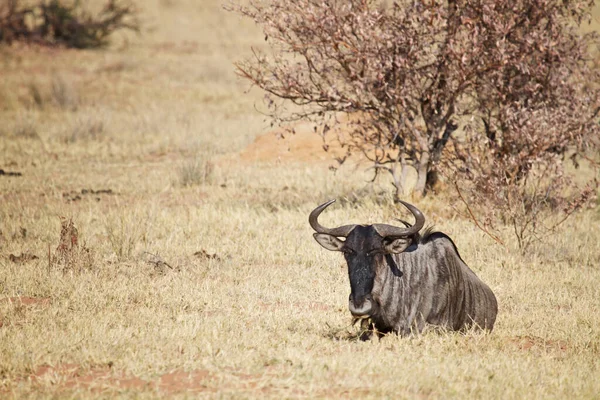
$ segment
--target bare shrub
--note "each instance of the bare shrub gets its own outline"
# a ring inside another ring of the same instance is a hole
[[[568,172],[565,167],[565,158],[569,158],[577,171],[582,158],[589,170],[596,171],[596,163],[586,155],[587,148],[595,141],[588,135],[596,135],[598,131],[596,118],[581,121],[582,115],[570,107],[581,107],[574,98],[567,106],[544,107],[537,110],[521,108],[502,107],[496,115],[498,122],[496,126],[488,125],[489,135],[483,138],[473,134],[468,125],[466,132],[469,152],[456,147],[457,157],[447,165],[461,201],[469,210],[472,219],[481,219],[480,227],[488,232],[498,232],[501,227],[498,222],[509,225],[520,250],[524,252],[534,243],[544,239],[555,231],[573,213],[591,204],[597,195],[598,183],[596,177],[590,177],[586,183],[583,178],[576,179],[575,172]]]
[[[406,168],[416,168],[418,177],[414,192],[422,195],[435,184],[445,157],[444,148],[456,139],[456,132],[466,119],[484,120],[485,124],[471,125],[470,129],[479,136],[488,135],[487,126],[497,120],[498,109],[493,104],[508,104],[519,109],[538,109],[548,106],[555,100],[571,101],[584,107],[573,109],[583,122],[590,119],[598,102],[598,88],[589,88],[587,93],[580,91],[581,79],[596,83],[597,71],[592,71],[587,63],[590,48],[599,43],[595,33],[581,34],[577,27],[589,20],[593,2],[583,0],[564,2],[496,0],[399,1],[388,7],[377,1],[352,0],[341,2],[310,0],[275,0],[267,2],[251,0],[248,6],[236,5],[230,7],[260,25],[270,46],[269,55],[255,50],[253,58],[236,64],[239,75],[265,91],[269,112],[278,123],[307,119],[319,123],[323,137],[340,114],[349,114],[352,128],[347,135],[336,137],[348,151],[341,162],[354,153],[361,153],[371,162],[376,177],[380,171],[390,172],[397,197],[404,193]]]
[[[100,12],[95,15],[86,12],[81,6],[81,2],[77,0],[71,1],[60,0],[40,1],[34,6],[19,0],[8,0],[0,6],[0,42],[22,41],[39,43],[45,45],[61,45],[74,48],[95,48],[107,45],[109,36],[115,31],[125,29],[139,31],[139,24],[136,18],[137,12],[131,4],[117,0],[108,0]]]

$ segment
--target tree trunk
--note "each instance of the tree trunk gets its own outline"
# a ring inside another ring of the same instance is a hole
[[[405,183],[403,179],[402,173],[398,173],[397,165],[394,165],[389,171],[392,176],[392,178],[393,182],[392,182],[395,189],[394,194],[394,200],[396,201],[401,198],[404,194],[404,191]]]
[[[439,181],[439,175],[437,171],[433,169],[427,173],[426,187],[426,191],[429,192],[435,192],[439,187],[437,186]]]
[[[399,160],[394,166],[392,170],[393,183],[395,188],[394,197],[394,201],[401,200],[406,193],[406,189],[409,165],[408,164],[405,156],[401,155]],[[398,172],[398,163],[400,168],[400,172]]]
[[[417,178],[417,182],[414,189],[414,193],[419,197],[424,197],[426,193],[427,183],[427,178],[430,166],[430,156],[429,151],[424,150],[426,151],[422,151],[420,159],[417,168],[417,172],[418,176]]]

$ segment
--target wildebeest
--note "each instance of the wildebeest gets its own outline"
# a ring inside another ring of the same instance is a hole
[[[334,228],[326,228],[319,224],[318,219],[323,210],[336,200],[332,200],[314,208],[309,217],[309,223],[316,232],[314,237],[320,245],[329,250],[342,252],[347,263],[351,289],[348,308],[355,318],[370,322],[375,329],[382,333],[395,332],[403,336],[415,332],[421,332],[428,324],[450,330],[463,331],[471,327],[492,330],[497,316],[497,301],[491,289],[477,277],[461,258],[453,241],[445,234],[429,230],[419,233],[425,222],[425,217],[415,206],[401,201],[415,217],[415,223],[411,226],[408,222],[400,221],[406,226],[402,228],[385,224],[361,225],[346,225]]]

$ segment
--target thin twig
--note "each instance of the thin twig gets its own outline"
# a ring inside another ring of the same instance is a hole
[[[153,257],[155,259],[153,260],[147,260],[148,263],[152,264],[156,267],[161,267],[159,266],[164,265],[171,269],[175,269],[161,258],[158,254],[154,254],[147,251],[143,251],[145,252],[143,253]]]
[[[478,228],[490,237],[499,244],[501,245],[506,249],[508,248],[507,247],[501,239],[491,233],[480,224],[471,209],[469,205],[464,198],[459,188],[457,183],[455,181],[455,186],[458,194],[461,200],[465,205],[470,216],[472,220]]]

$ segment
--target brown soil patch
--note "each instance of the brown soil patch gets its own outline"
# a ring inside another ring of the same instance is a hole
[[[520,350],[527,351],[531,351],[535,349],[539,350],[554,351],[559,351],[563,352],[568,350],[569,346],[568,342],[563,340],[547,340],[539,337],[531,336],[517,336],[509,339],[508,338],[508,342],[516,347]]]
[[[176,371],[165,374],[153,381],[146,380],[119,372],[113,371],[110,366],[104,366],[94,367],[87,371],[75,364],[63,364],[56,366],[43,365],[39,367],[28,377],[30,381],[39,383],[50,382],[60,389],[65,390],[76,388],[88,388],[96,391],[100,391],[112,388],[129,390],[144,389],[154,389],[165,393],[196,392],[210,390],[206,383],[210,378],[210,372],[203,370],[198,370],[190,372]]]
[[[164,375],[160,377],[158,385],[159,389],[168,393],[174,393],[184,391],[205,391],[210,389],[206,385],[206,381],[210,379],[210,372],[203,370],[196,370],[191,372],[175,371]]]
[[[156,390],[166,395],[185,392],[216,392],[216,385],[211,386],[210,382],[219,378],[204,370],[196,370],[189,372],[177,370],[165,374],[153,380],[146,380],[114,370],[108,365],[93,367],[87,370],[76,364],[63,364],[55,366],[45,365],[40,366],[26,378],[31,382],[39,384],[50,383],[58,390],[68,390],[78,388],[90,389],[95,392],[102,392],[110,389],[133,390]],[[267,368],[264,375],[252,375],[231,371],[232,380],[228,379],[228,385],[242,389],[263,391],[269,391],[270,385],[264,386],[264,378],[279,375]]]
[[[126,388],[139,388],[143,387],[148,383],[140,379],[133,377],[115,376],[111,374],[110,367],[105,367],[93,368],[89,371],[83,371],[77,364],[62,364],[64,365],[54,366],[44,365],[37,368],[28,378],[34,382],[43,382],[48,381],[53,383],[64,389],[68,389],[78,387],[87,387],[105,385],[116,386]]]
[[[270,163],[283,164],[288,163],[327,164],[334,167],[340,166],[338,160],[345,160],[345,163],[355,166],[365,162],[365,166],[370,165],[365,156],[354,152],[351,157],[347,158],[347,148],[342,148],[339,141],[345,138],[352,127],[352,121],[359,121],[359,115],[348,117],[344,117],[326,133],[326,141],[317,133],[319,129],[315,130],[315,124],[309,123],[299,123],[293,127],[293,133],[281,128],[257,136],[254,141],[237,155],[233,156],[229,155],[221,158],[221,162],[228,164],[240,161],[247,163]],[[417,180],[417,171],[413,168],[409,168],[406,184],[406,190],[411,191]],[[446,185],[442,178],[433,189],[438,192],[446,190]],[[445,151],[453,152],[452,148],[454,144],[450,142]],[[371,149],[369,152],[373,158],[375,150]]]
[[[21,296],[16,297],[0,298],[0,304],[5,303],[9,303],[17,305],[32,306],[40,305],[41,306],[48,306],[51,302],[51,298],[40,298]]]
[[[292,163],[290,162],[322,163],[326,162],[336,164],[335,157],[343,156],[345,152],[338,143],[330,142],[325,143],[320,135],[314,132],[314,124],[299,124],[294,127],[295,133],[286,132],[282,129],[271,131],[256,137],[255,141],[244,149],[239,156],[242,161],[252,163],[271,162]],[[328,137],[334,138],[337,134],[329,132]],[[328,146],[328,151],[323,150]],[[340,125],[339,130],[344,128]]]

